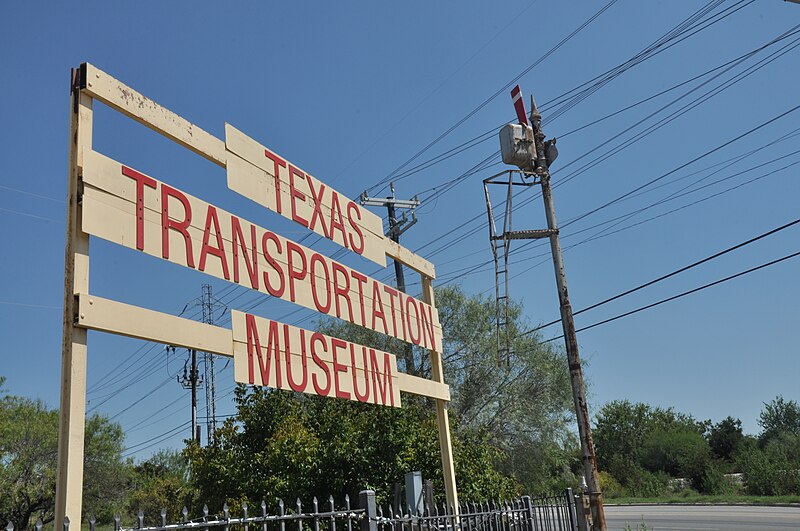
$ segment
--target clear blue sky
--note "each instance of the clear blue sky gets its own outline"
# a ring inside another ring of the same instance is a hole
[[[0,213],[5,241],[0,255],[2,367],[9,391],[58,404],[69,108],[68,69],[87,60],[222,139],[226,120],[352,198],[382,179],[488,98],[599,10],[605,2],[500,2],[309,3],[211,2],[8,4],[0,21],[3,114]],[[728,415],[741,418],[746,432],[755,433],[761,405],[778,395],[800,400],[800,358],[796,333],[800,311],[799,257],[642,313],[579,333],[593,409],[612,399],[629,399],[680,410],[716,422]],[[800,110],[659,181],[660,185],[571,224],[562,231],[571,297],[576,310],[800,217],[798,166],[784,167],[798,161]],[[800,6],[775,0],[752,3],[728,1],[712,12],[731,15],[625,72],[562,115],[548,121],[557,107],[542,105],[630,58],[706,4],[621,0],[520,80],[525,95],[534,91],[545,112],[547,135],[556,137],[741,56],[800,23]],[[711,77],[706,76],[595,125],[562,137],[553,177],[559,219],[564,223],[668,172],[799,104],[800,62],[795,48],[615,155],[574,176],[575,170],[794,40],[790,38],[759,53],[614,141],[609,139]],[[91,333],[89,351],[89,407],[123,423],[129,446],[144,442],[189,419],[189,395],[174,381],[186,354],[172,356],[133,340]],[[98,151],[296,240],[305,231],[225,189],[225,171],[98,104],[95,111],[94,146]],[[469,292],[493,295],[493,271],[476,266],[490,260],[481,180],[501,168],[498,164],[459,181],[457,186],[419,208],[419,223],[403,235],[403,244],[436,262],[440,281],[455,279]],[[231,308],[246,309],[261,297],[199,273],[93,239],[90,288],[95,294],[163,311],[194,315],[201,284],[210,281],[219,299]],[[635,294],[576,317],[579,328],[800,250],[800,225]],[[531,246],[512,255],[512,294],[523,299],[531,326],[559,316],[551,265],[542,262],[546,248]],[[493,138],[396,183],[399,196],[412,196],[458,177],[498,149]],[[514,117],[507,89],[407,167],[411,168]],[[608,226],[573,233],[655,203],[688,186],[709,186],[648,209],[610,230],[615,230],[705,198],[699,203],[605,237],[568,248]],[[254,310],[261,315],[310,326],[314,316],[279,301],[265,301]],[[544,228],[541,204],[539,199],[515,212],[515,228]],[[231,414],[232,368],[222,361],[219,414]],[[142,458],[161,445],[176,446],[187,429],[153,445],[135,446]],[[355,256],[348,263],[382,279],[392,275]],[[712,166],[791,135],[727,167]],[[543,330],[544,338],[559,334],[558,326]]]

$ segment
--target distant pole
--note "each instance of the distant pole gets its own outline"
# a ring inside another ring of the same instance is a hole
[[[393,202],[387,202],[386,204],[388,212],[389,224],[389,236],[392,241],[399,243],[400,240],[400,236],[395,229],[397,226],[397,221],[395,215],[395,207]],[[394,260],[394,264],[397,289],[402,292],[406,292],[404,276],[404,271],[402,265],[399,261]]]
[[[190,375],[191,383],[191,402],[192,410],[191,414],[192,426],[192,439],[197,439],[198,443],[199,441],[197,434],[197,385],[198,375],[196,353],[196,349],[191,349],[191,371]]]
[[[395,197],[394,183],[390,183],[391,196],[384,198],[369,198],[366,191],[360,197],[361,206],[383,206],[387,207],[389,229],[385,236],[398,244],[400,240],[400,235],[407,230],[417,222],[416,214],[414,209],[419,206],[420,202],[416,197],[410,200],[400,200]],[[397,289],[402,292],[406,292],[403,266],[401,262],[394,260],[395,273]],[[405,354],[406,372],[417,373],[414,361],[413,347],[409,344]],[[396,215],[397,208],[408,209],[411,213],[410,221],[404,212],[399,220]]]
[[[535,173],[540,177],[548,227],[552,255],[560,304],[562,327],[565,339],[572,388],[582,452],[583,462],[595,529],[599,531],[606,531],[606,526],[601,492],[599,484],[598,473],[579,351],[572,311],[569,300],[562,252],[551,186],[542,125],[542,120],[532,95],[531,119],[537,155],[535,162]]]
[[[360,200],[361,205],[368,206],[384,206],[387,208],[389,229],[385,236],[389,238],[394,242],[399,243],[401,234],[407,230],[417,222],[415,210],[420,204],[420,201],[415,197],[410,200],[400,200],[395,197],[394,183],[390,183],[391,196],[384,198],[372,198],[368,197],[367,192],[362,193]],[[397,289],[405,293],[406,289],[402,265],[399,261],[394,260]],[[404,213],[399,220],[396,215],[397,208],[408,209],[412,215],[410,221]]]
[[[199,443],[199,431],[197,423],[197,390],[198,384],[202,383],[199,377],[199,373],[197,367],[197,353],[195,349],[189,349],[191,365],[187,376],[186,364],[184,364],[183,375],[176,377],[177,381],[181,384],[183,388],[191,390],[191,438],[195,440]],[[166,348],[174,353],[176,347],[172,346]]]
[[[207,435],[207,444],[211,444],[214,439],[216,430],[216,374],[214,366],[214,354],[207,352],[203,352],[204,364],[206,393]],[[201,301],[203,323],[214,324],[213,307],[214,309],[214,300],[212,294],[212,285],[203,283]]]

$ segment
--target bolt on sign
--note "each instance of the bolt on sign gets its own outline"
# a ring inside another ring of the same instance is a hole
[[[442,331],[433,297],[434,265],[383,236],[381,219],[280,155],[226,123],[224,142],[86,62],[72,72],[70,139],[60,421],[55,526],[61,526],[64,518],[81,521],[88,329],[116,334],[233,357],[235,382],[400,408],[402,392],[431,397],[436,404],[445,489],[449,505],[458,507],[447,407],[450,397],[441,366]],[[399,372],[395,355],[234,309],[231,330],[103,298],[89,292],[90,237],[97,237],[147,255],[198,271],[419,346],[429,351],[433,378],[428,380]],[[168,184],[170,176],[148,176],[135,168],[135,161],[118,162],[92,149],[93,103],[100,102],[226,169],[228,190],[233,191],[371,261],[385,267],[387,256],[420,273],[423,291],[419,300],[322,254]]]

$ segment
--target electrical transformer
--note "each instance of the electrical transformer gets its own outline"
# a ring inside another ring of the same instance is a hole
[[[532,127],[520,124],[509,123],[502,127],[499,134],[500,140],[502,159],[504,163],[516,166],[523,170],[533,171],[534,165],[534,161],[537,157]]]

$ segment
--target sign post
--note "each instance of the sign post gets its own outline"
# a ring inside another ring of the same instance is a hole
[[[401,406],[401,392],[435,399],[447,504],[457,509],[458,503],[448,418],[449,387],[444,383],[441,361],[442,331],[433,297],[434,266],[383,235],[381,219],[228,124],[224,142],[87,63],[73,71],[67,221],[60,422],[55,525],[58,530],[66,517],[81,522],[88,329],[234,357],[235,381],[394,407]],[[268,294],[429,350],[433,376],[430,380],[398,372],[395,355],[235,310],[231,330],[91,295],[88,279],[90,235]],[[95,99],[226,169],[229,189],[384,267],[388,256],[421,274],[423,286],[421,301],[323,255],[92,150],[92,107]]]

